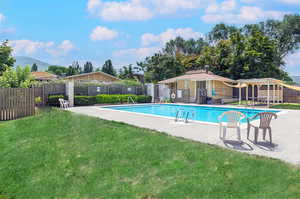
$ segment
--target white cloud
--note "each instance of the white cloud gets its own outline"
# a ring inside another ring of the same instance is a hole
[[[100,0],[89,0],[88,3],[87,8],[90,13],[98,16],[105,20],[110,21],[114,21],[135,20],[145,20],[149,19],[153,17],[153,15],[148,8],[144,7],[140,2],[140,0],[132,0],[120,2],[103,2]]]
[[[214,1],[206,8],[205,12],[208,13],[216,13],[227,12],[235,9],[237,4],[235,0],[226,0],[224,1],[219,4],[218,3]]]
[[[289,67],[300,67],[300,50],[299,50],[294,53],[286,57],[288,58],[285,59],[286,63],[286,66]]]
[[[56,47],[52,48],[47,48],[46,51],[47,52],[53,56],[62,56],[66,55],[70,52],[74,50],[78,50],[77,49],[74,44],[70,41],[68,40],[64,40],[61,44]]]
[[[59,48],[63,50],[64,52],[68,52],[74,49],[76,49],[74,45],[71,41],[67,40],[64,40],[59,46]]]
[[[158,47],[147,47],[145,48],[135,48],[122,50],[116,51],[113,53],[114,57],[118,58],[119,59],[124,59],[129,60],[127,59],[137,60],[141,60],[148,56],[152,55],[157,52],[158,52],[160,48]]]
[[[280,19],[286,14],[285,12],[268,10],[269,11],[262,10],[261,8],[253,6],[244,6],[237,12],[228,12],[228,10],[220,9],[214,12],[210,13],[208,13],[202,17],[202,20],[207,23],[220,23],[218,22],[232,23],[239,24],[244,23],[248,23],[257,22],[257,21],[271,18],[274,19]],[[233,9],[236,10],[238,9]]]
[[[71,51],[76,49],[72,42],[68,40],[63,41],[60,45],[55,45],[55,43],[51,41],[49,42],[33,41],[24,39],[22,40],[17,40],[9,41],[9,45],[14,49],[13,53],[17,55],[24,55],[22,54],[28,55],[32,55],[40,51],[48,53],[54,56],[60,56],[68,54]]]
[[[168,29],[164,32],[160,34],[156,35],[155,34],[147,33],[143,34],[141,38],[142,42],[142,45],[146,46],[154,44],[158,44],[162,45],[166,43],[172,39],[174,39],[179,36],[180,36],[185,39],[190,39],[192,38],[197,39],[203,35],[199,32],[195,32],[192,28],[179,28],[177,29]]]
[[[252,4],[258,2],[260,0],[241,0],[241,2],[249,4]]]
[[[205,6],[209,0],[148,0],[136,0],[114,1],[92,0],[88,0],[87,9],[90,13],[99,17],[107,21],[124,21],[133,20],[137,21],[146,20],[150,19],[158,15],[165,14],[173,14],[180,10],[195,10],[201,8]]]
[[[5,16],[4,15],[0,13],[0,23],[4,21],[5,20]]]
[[[206,8],[205,12],[208,13],[214,13],[218,11],[219,9],[219,5],[215,2],[211,4]]]
[[[280,2],[290,4],[300,4],[300,1],[298,0],[279,0]]]
[[[221,4],[220,9],[223,11],[230,11],[234,9],[235,9],[236,5],[236,1],[234,0],[225,0],[227,1],[223,1]]]
[[[92,32],[90,36],[90,38],[92,41],[96,41],[111,40],[117,37],[118,37],[118,32],[113,30],[111,30],[105,27],[99,26],[95,28]]]
[[[153,17],[153,15],[148,8],[142,6],[142,5],[137,4],[135,0],[131,2],[107,2],[103,8],[100,14],[101,18],[108,21],[113,21],[134,20],[138,21],[142,20],[146,20],[149,19]]]
[[[54,42],[45,42],[35,41],[27,40],[23,39],[25,40],[17,40],[9,41],[9,45],[12,46],[13,49],[15,54],[25,53],[26,55],[30,55],[35,53],[39,50],[42,49],[46,49],[52,47],[54,44]]]
[[[97,11],[97,7],[98,8],[103,4],[98,0],[89,0],[87,6],[87,10],[92,13],[95,13]]]
[[[163,0],[152,0],[153,3],[156,11],[161,14],[171,14],[176,12],[179,10],[192,10],[196,9],[201,8],[206,1],[202,0]]]

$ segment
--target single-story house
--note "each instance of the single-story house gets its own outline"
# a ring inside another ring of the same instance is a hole
[[[50,81],[55,80],[57,79],[57,75],[52,74],[47,72],[31,72],[31,74],[35,80],[40,81]]]
[[[221,103],[233,101],[249,100],[262,102],[268,106],[272,103],[294,102],[298,100],[298,93],[295,98],[296,92],[300,93],[300,87],[285,84],[283,81],[272,78],[262,78],[244,79],[234,80],[216,75],[209,71],[199,70],[195,71],[190,71],[183,75],[161,81],[158,83],[167,85],[171,91],[171,97],[175,102],[196,103],[204,104],[209,102],[216,103]],[[286,92],[288,91],[294,91],[292,92]]]
[[[171,97],[177,102],[202,103],[200,104],[207,103],[207,99],[213,102],[214,101],[219,101],[227,99],[229,100],[232,99],[233,88],[223,83],[235,83],[235,81],[231,79],[216,75],[209,71],[205,70],[196,70],[194,71],[190,71],[180,76],[164,80],[159,82],[160,84],[164,84],[168,85],[171,90]]]
[[[62,78],[65,80],[82,81],[95,81],[105,83],[109,83],[117,81],[120,81],[120,79],[116,77],[106,73],[102,72],[93,72],[89,73],[86,73],[70,76]]]

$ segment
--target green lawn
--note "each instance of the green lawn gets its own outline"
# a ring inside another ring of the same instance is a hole
[[[278,104],[271,106],[271,108],[280,109],[289,109],[300,110],[300,104],[292,103],[284,103],[282,104]]]
[[[253,102],[251,101],[247,100],[249,101],[245,100],[241,100],[241,105],[247,105],[248,104]],[[235,101],[237,102],[230,102],[224,104],[233,105],[240,105],[239,101]]]
[[[209,145],[172,137],[162,133],[135,127],[126,124],[107,121],[56,110],[52,110],[36,116],[0,124],[0,199],[41,199],[54,198],[58,199],[67,198],[71,199],[134,198],[147,199],[170,198],[179,198],[246,199],[253,198],[267,199],[300,198],[300,169],[277,160],[258,157],[231,151]],[[215,133],[218,137],[218,132],[210,132]]]
[[[279,109],[289,109],[300,110],[300,104],[298,103],[282,103],[280,104],[275,104],[270,106],[270,108]],[[245,105],[253,103],[251,102],[253,101],[248,101],[248,104],[246,100],[242,100],[241,103],[241,105]],[[239,105],[239,102],[229,102],[231,103],[227,103],[225,104],[232,105]]]

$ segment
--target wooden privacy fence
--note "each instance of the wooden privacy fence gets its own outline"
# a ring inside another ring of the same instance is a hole
[[[34,115],[35,111],[35,102],[34,89],[30,88],[0,88],[0,121],[6,120],[10,120],[19,118],[27,116]]]

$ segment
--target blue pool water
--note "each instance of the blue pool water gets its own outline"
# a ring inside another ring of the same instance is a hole
[[[207,122],[218,123],[218,116],[227,111],[233,110],[242,112],[246,117],[252,117],[258,113],[265,111],[263,110],[252,109],[240,108],[229,108],[219,107],[197,106],[185,105],[165,104],[156,104],[152,105],[135,105],[119,106],[103,107],[109,109],[125,111],[139,113],[154,115],[161,116],[172,117],[176,118],[176,114],[179,109],[190,112],[195,114],[189,114],[189,119],[198,121]],[[276,113],[280,111],[268,110],[268,112],[272,112]],[[246,118],[241,121],[246,123]],[[223,119],[226,120],[226,118]]]

